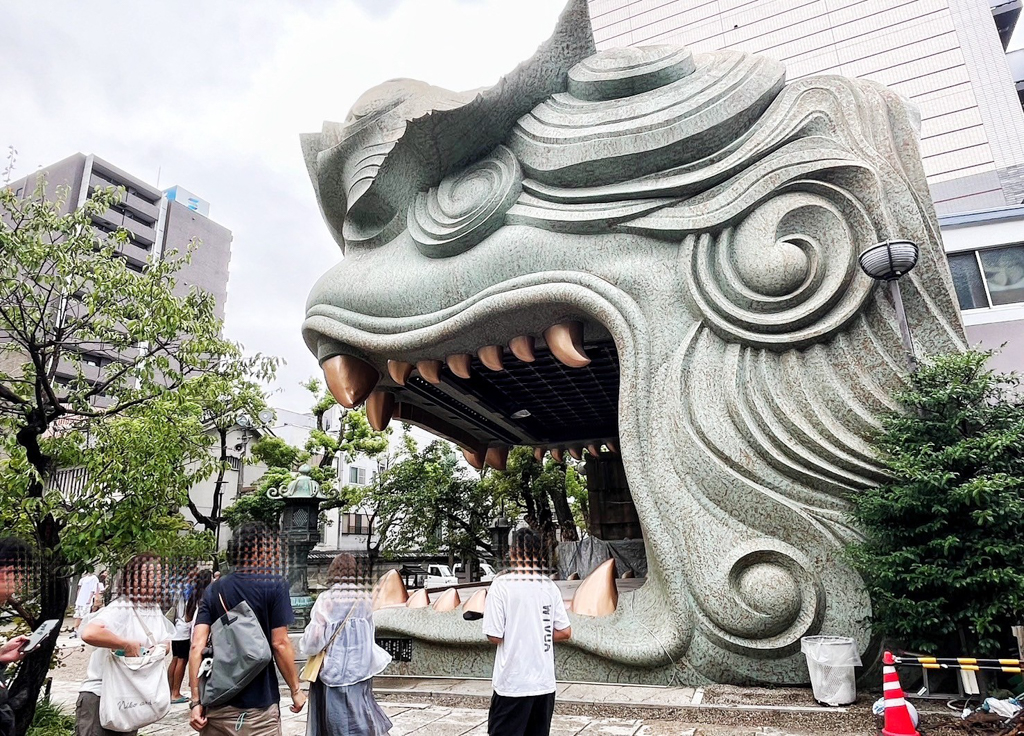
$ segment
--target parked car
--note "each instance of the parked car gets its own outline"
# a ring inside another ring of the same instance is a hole
[[[429,588],[436,588],[459,584],[456,576],[448,566],[443,564],[430,564],[426,565],[427,571],[427,576],[425,582],[424,587]]]

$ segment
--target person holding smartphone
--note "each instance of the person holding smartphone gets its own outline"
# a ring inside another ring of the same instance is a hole
[[[20,590],[25,587],[31,556],[30,548],[18,538],[6,537],[0,539],[0,606],[4,606]],[[7,666],[24,658],[29,653],[22,650],[29,640],[29,636],[18,636],[0,644],[0,676]],[[3,677],[0,677],[0,736],[12,736],[15,732],[14,712],[8,702],[8,695]]]

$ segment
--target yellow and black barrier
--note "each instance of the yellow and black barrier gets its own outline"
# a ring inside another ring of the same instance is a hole
[[[958,669],[968,671],[992,670],[1018,674],[1022,673],[1022,661],[1018,659],[941,658],[932,657],[894,657],[895,665],[914,666],[919,666],[925,669]]]

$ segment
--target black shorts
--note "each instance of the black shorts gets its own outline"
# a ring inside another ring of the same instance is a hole
[[[506,697],[493,692],[490,706],[488,720],[488,736],[549,736],[555,700],[555,692],[535,696],[517,697]]]
[[[190,651],[190,640],[171,640],[171,652],[173,657],[181,659],[188,660]]]

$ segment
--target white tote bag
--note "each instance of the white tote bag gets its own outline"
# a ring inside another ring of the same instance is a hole
[[[170,694],[167,682],[165,661],[166,649],[163,645],[158,646],[133,605],[136,615],[149,640],[149,650],[140,657],[115,656],[109,649],[103,668],[99,710],[100,723],[104,729],[120,732],[130,732],[158,721],[166,715],[170,708]]]

